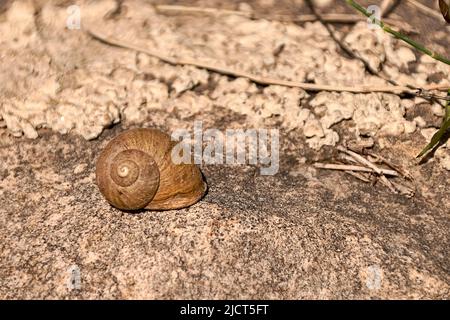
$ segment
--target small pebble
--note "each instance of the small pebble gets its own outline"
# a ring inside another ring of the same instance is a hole
[[[244,12],[252,12],[253,10],[253,9],[250,4],[244,2],[240,2],[238,6],[238,10]]]
[[[448,156],[446,156],[442,158],[441,158],[440,162],[442,167],[446,170],[450,171],[450,156],[446,155]]]
[[[416,123],[419,128],[424,128],[426,126],[426,122],[421,116],[417,116],[419,117],[414,118],[414,122]]]
[[[427,103],[429,102],[425,99],[421,97],[415,97],[414,101],[415,105],[417,105],[423,103]]]
[[[87,166],[87,164],[83,163],[82,164],[78,164],[75,168],[74,170],[74,174],[79,174],[86,170]]]
[[[417,123],[414,121],[407,121],[402,125],[404,125],[404,129],[405,133],[410,134],[415,132],[417,127]]]
[[[439,129],[433,128],[426,128],[421,130],[421,135],[428,141],[430,141],[433,136],[438,130]]]
[[[436,103],[432,105],[432,111],[434,115],[441,117],[443,117],[445,113],[444,108],[440,105]]]
[[[411,49],[404,47],[402,47],[397,50],[398,59],[399,58],[401,62],[402,62],[407,66],[409,62],[411,62],[416,61],[416,57],[414,53]]]
[[[401,105],[407,110],[408,110],[414,107],[415,105],[414,101],[409,99],[404,99],[401,101]]]

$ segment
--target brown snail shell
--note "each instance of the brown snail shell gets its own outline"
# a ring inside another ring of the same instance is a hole
[[[112,139],[101,153],[97,161],[96,170],[96,182],[101,192],[110,204],[117,208],[125,210],[135,210],[139,209],[162,210],[177,209],[189,206],[200,200],[205,193],[207,186],[199,169],[195,164],[176,164],[172,162],[171,151],[176,142],[171,141],[170,136],[156,129],[142,128],[125,131]]]

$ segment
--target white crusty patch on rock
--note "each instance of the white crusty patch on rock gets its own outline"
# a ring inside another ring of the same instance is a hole
[[[179,119],[187,119],[205,110],[220,106],[246,116],[247,122],[256,127],[275,125],[287,131],[297,130],[303,133],[309,146],[317,150],[326,145],[335,145],[340,139],[335,127],[346,120],[353,125],[356,137],[396,136],[413,133],[417,127],[424,128],[428,125],[421,117],[408,122],[404,117],[406,110],[414,107],[415,101],[388,94],[358,94],[321,92],[308,102],[309,95],[301,89],[276,86],[259,87],[245,78],[234,79],[195,67],[168,64],[148,55],[107,45],[93,40],[82,30],[70,30],[66,29],[67,7],[45,2],[39,16],[35,16],[33,0],[14,1],[10,9],[0,18],[0,55],[4,68],[0,68],[0,126],[6,126],[13,135],[37,138],[37,128],[46,127],[62,133],[74,132],[88,139],[96,138],[104,128],[121,121],[127,124],[142,124],[150,120],[161,123],[153,114],[157,111],[176,114]],[[266,20],[254,20],[240,16],[226,15],[213,18],[200,15],[186,20],[182,15],[159,15],[148,2],[140,0],[127,0],[125,9],[117,15],[111,15],[117,8],[117,0],[78,1],[83,14],[82,25],[145,48],[173,59],[189,59],[270,78],[339,86],[374,85],[387,85],[386,81],[367,72],[361,60],[346,58],[320,22],[306,23],[302,26]],[[421,56],[399,41],[379,30],[369,30],[365,21],[354,25],[347,34],[336,31],[340,38],[376,70],[383,70],[388,77],[402,84],[426,85],[430,75],[436,74],[440,84],[449,84],[450,67],[425,56]],[[433,105],[433,113],[441,117],[443,111]],[[405,72],[416,61],[416,69]],[[436,50],[446,52],[437,43]],[[199,86],[206,89],[193,92]]]
[[[323,92],[318,94],[309,103],[314,115],[309,115],[306,122],[303,126],[303,131],[306,137],[310,138],[314,137],[313,141],[307,140],[311,147],[317,149],[324,145],[333,145],[339,141],[337,133],[333,130],[333,126],[343,121],[349,121],[351,127],[356,135],[356,139],[367,137],[379,138],[385,136],[399,136],[403,134],[411,134],[415,132],[418,127],[421,128],[426,127],[426,122],[420,117],[416,117],[412,122],[405,119],[406,110],[414,107],[414,100],[406,99],[401,99],[396,95],[380,93],[367,94],[333,93]],[[442,116],[442,107],[438,105],[434,105],[432,110],[437,116]],[[422,130],[422,133],[426,132],[437,131],[433,128]],[[430,141],[432,134],[429,134],[425,137]]]

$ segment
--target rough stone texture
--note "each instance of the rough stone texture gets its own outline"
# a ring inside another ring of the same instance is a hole
[[[449,234],[448,197],[434,203],[422,196],[408,199],[392,195],[382,189],[361,183],[339,174],[314,174],[313,178],[305,178],[308,167],[297,167],[297,175],[291,174],[293,163],[282,163],[281,174],[271,177],[260,176],[256,167],[241,167],[205,166],[203,170],[209,183],[209,193],[201,202],[188,209],[174,211],[127,213],[114,209],[103,199],[94,182],[94,162],[102,146],[121,129],[117,128],[98,141],[88,142],[76,136],[40,132],[41,139],[32,141],[2,136],[0,202],[0,298],[275,298],[449,298],[450,285],[448,251],[450,244]],[[81,290],[68,290],[67,283],[71,277],[70,269],[75,264],[81,271]]]
[[[275,86],[260,87],[242,78],[235,79],[195,68],[167,65],[145,55],[105,45],[88,37],[84,32],[64,29],[67,1],[35,1],[10,1],[0,5],[0,204],[0,298],[290,298],[366,298],[450,298],[450,235],[450,195],[448,187],[450,164],[450,141],[419,165],[414,158],[441,122],[442,110],[422,99],[384,94],[361,95],[328,93],[311,94],[301,90]],[[181,128],[192,129],[194,120],[202,120],[204,128],[280,128],[280,172],[274,176],[261,176],[258,166],[202,166],[210,188],[204,200],[187,209],[163,212],[121,212],[108,205],[94,183],[94,165],[99,152],[115,134],[130,127],[157,127],[168,132]],[[344,57],[317,22],[300,26],[238,17],[219,18],[158,15],[152,7],[136,1],[126,1],[128,10],[114,13],[115,1],[79,1],[88,7],[84,18],[99,17],[97,27],[118,34],[129,32],[128,40],[148,42],[161,52],[196,57],[261,74],[302,81],[350,85],[381,82],[366,72],[360,62]],[[412,56],[406,47],[380,33],[371,33],[357,25],[337,30],[347,43],[398,82],[448,83],[449,69],[424,57]],[[369,149],[409,172],[413,180],[391,179],[416,191],[413,199],[394,194],[378,184],[366,184],[344,173],[316,170],[312,162],[335,162],[338,142]],[[434,49],[445,52],[446,34],[434,24],[432,36],[439,40]],[[189,1],[194,4],[249,9],[246,5],[231,7],[222,1]],[[269,1],[253,1],[251,7],[274,14]],[[74,267],[80,270],[81,289],[71,289]],[[333,5],[336,12],[342,12],[343,6]],[[275,8],[287,8],[280,0]],[[400,15],[409,12],[403,6]],[[386,126],[391,119],[395,125]]]

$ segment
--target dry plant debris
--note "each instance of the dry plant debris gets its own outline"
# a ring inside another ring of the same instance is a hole
[[[378,155],[372,154],[373,159],[368,159],[358,153],[338,145],[337,150],[347,156],[342,157],[350,164],[335,164],[315,163],[314,167],[322,169],[337,170],[342,170],[354,176],[363,181],[373,183],[378,181],[394,193],[399,193],[405,196],[410,197],[414,196],[415,192],[413,188],[405,184],[406,180],[411,178],[409,175],[405,176],[406,169],[396,168],[397,170],[388,169],[377,166],[375,162],[382,160],[382,162],[387,163],[387,161]],[[402,176],[405,180],[401,183],[398,182],[389,180],[387,176],[392,177],[397,177]],[[363,175],[362,172],[368,173]],[[356,166],[354,163],[360,164]],[[391,169],[395,167],[391,165]]]

